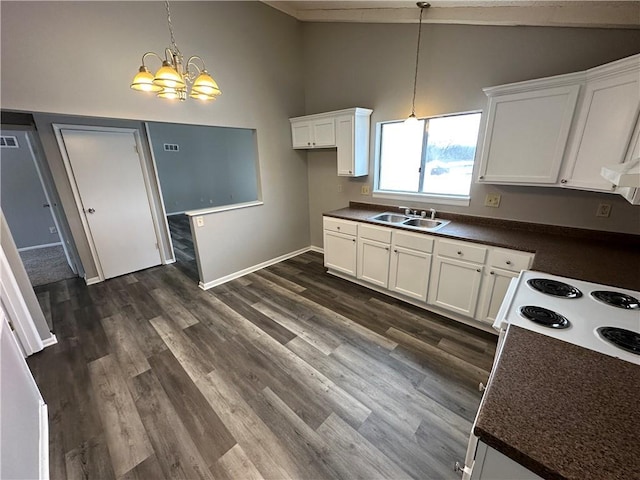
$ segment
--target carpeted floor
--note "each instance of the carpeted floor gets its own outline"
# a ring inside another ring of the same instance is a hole
[[[21,257],[26,271],[33,286],[38,286],[74,277],[76,276],[68,265],[62,245],[47,247],[19,252]]]

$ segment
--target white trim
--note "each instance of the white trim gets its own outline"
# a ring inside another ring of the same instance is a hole
[[[148,122],[144,122],[145,131],[147,138],[147,144],[149,148],[155,183],[159,197],[160,206],[161,212],[156,211],[154,203],[150,197],[150,205],[152,205],[152,217],[154,217],[154,227],[156,227],[156,234],[158,238],[159,245],[164,246],[160,251],[161,260],[164,265],[176,262],[176,259],[172,239],[168,223],[166,208],[159,179],[157,165],[153,148]],[[166,245],[160,240],[165,236],[160,233],[160,224],[156,225],[155,216],[157,215],[159,224],[161,216],[166,236],[168,239],[168,245]],[[148,173],[143,166],[145,185],[147,185]],[[171,257],[166,256],[164,247],[168,247],[168,249],[171,253]],[[148,193],[150,196],[150,189],[151,185],[149,180]],[[140,151],[142,151],[142,146],[139,146]]]
[[[244,269],[209,282],[204,283],[200,280],[199,285],[200,289],[206,290],[243,276],[261,269],[307,252],[313,249],[311,247],[305,247],[305,248],[286,254],[280,256],[253,266]]]
[[[57,338],[55,334],[51,333],[50,337],[47,338],[42,340],[43,346],[45,348],[54,345],[58,343]]]
[[[461,197],[446,196],[412,193],[393,192],[379,191],[375,191],[371,194],[373,198],[381,198],[411,202],[434,204],[452,205],[459,206],[469,206],[470,202],[470,196],[459,196]]]
[[[39,479],[50,479],[49,468],[49,436],[48,413],[48,408],[46,404],[43,400],[40,405],[39,414],[39,424],[40,428],[39,443]]]
[[[320,247],[314,246],[313,245],[309,247],[308,250],[311,251],[319,253],[324,254],[324,249]]]
[[[23,353],[27,356],[42,350],[44,347],[35,325],[6,256],[3,249],[0,246],[0,270],[1,274],[0,291],[2,302],[7,310],[8,317],[11,321],[24,352]]]
[[[203,209],[187,211],[183,213],[188,216],[193,216],[204,215],[213,213],[217,213],[226,211],[263,205],[265,203],[261,200],[253,201],[235,204]]]
[[[20,252],[34,250],[39,249],[56,246],[61,245],[62,247],[63,243],[61,242],[54,242],[56,243],[51,243],[26,247],[18,248],[17,251]]]
[[[87,278],[85,275],[85,281],[87,286],[89,286],[94,284],[99,283],[103,281],[104,280],[99,277],[95,277]]]
[[[423,309],[437,314],[447,318],[496,335],[499,333],[493,329],[491,324],[476,320],[472,318],[458,315],[453,312],[443,309],[438,308],[420,301],[396,293],[387,289],[378,287],[367,282],[364,282],[352,276],[343,274],[328,268],[327,273],[386,295],[400,300]]]

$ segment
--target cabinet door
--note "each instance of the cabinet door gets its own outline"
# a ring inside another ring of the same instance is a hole
[[[483,267],[478,264],[437,256],[433,264],[428,299],[428,303],[470,317],[474,316],[478,299]]]
[[[568,150],[567,167],[560,184],[566,187],[608,192],[613,190],[613,185],[601,176],[601,168],[606,165],[616,165],[623,162],[632,136],[640,108],[640,69],[629,73],[588,81]]]
[[[356,237],[340,233],[324,230],[324,265],[328,268],[350,275],[356,276]]]
[[[357,278],[387,289],[388,285],[390,250],[390,245],[388,244],[372,240],[359,238],[358,241],[358,259]]]
[[[501,95],[489,99],[487,121],[480,163],[478,181],[489,183],[522,184],[555,184],[558,180],[560,170],[579,91],[581,85],[570,85],[532,91]]]
[[[292,134],[292,142],[293,148],[309,148],[312,146],[313,134],[313,125],[309,122],[297,122],[291,124]]]
[[[489,272],[484,278],[480,295],[480,300],[476,319],[491,324],[495,321],[496,316],[504,298],[512,278],[517,277],[520,273],[501,269],[489,267]]]
[[[431,254],[401,247],[395,246],[391,255],[389,282],[389,289],[403,295],[423,301],[426,301],[427,292],[431,266]]]
[[[336,147],[336,139],[334,117],[316,120],[313,121],[314,138],[311,145],[317,148],[322,147]]]
[[[354,176],[354,116],[341,116],[336,119],[336,133],[337,155],[337,171],[339,176]]]

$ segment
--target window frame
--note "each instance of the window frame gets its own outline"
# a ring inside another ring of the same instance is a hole
[[[388,120],[376,122],[374,166],[374,176],[372,198],[378,198],[426,203],[466,206],[470,205],[471,192],[467,195],[440,194],[400,191],[382,190],[379,189],[380,177],[380,171],[381,137],[383,124],[396,123],[405,121],[401,119],[399,120]],[[474,170],[476,166],[482,146],[482,138],[481,134],[484,130],[484,126],[485,120],[482,109],[466,111],[449,113],[431,116],[419,117],[418,120],[429,120],[446,117],[473,114],[481,114],[474,158]],[[425,168],[426,156],[424,152],[421,156],[421,168],[423,173]],[[419,178],[419,190],[423,189],[424,173]],[[423,152],[425,151],[425,142],[428,142],[428,134],[423,137]],[[472,185],[473,183],[473,172],[472,174]]]

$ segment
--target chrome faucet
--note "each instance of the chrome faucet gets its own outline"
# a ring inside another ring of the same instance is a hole
[[[405,206],[399,206],[398,208],[402,211],[404,211],[404,214],[408,216],[411,215],[416,215],[417,213],[417,211],[416,210],[412,210],[409,208]]]
[[[435,220],[436,214],[436,210],[433,208],[431,208],[429,209],[430,213],[430,218],[431,220]]]

